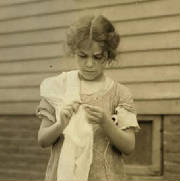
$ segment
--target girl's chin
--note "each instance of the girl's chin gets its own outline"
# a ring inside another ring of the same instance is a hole
[[[100,74],[90,74],[92,73],[88,74],[80,72],[80,77],[84,79],[85,80],[92,81],[97,79],[102,75]]]
[[[96,80],[97,76],[83,75],[82,73],[81,76],[84,80],[90,80],[88,81],[95,80]]]

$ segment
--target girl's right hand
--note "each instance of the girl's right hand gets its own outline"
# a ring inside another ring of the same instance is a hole
[[[75,113],[77,112],[80,105],[80,102],[74,102],[71,104],[65,105],[61,110],[60,114],[61,118],[61,126],[63,130],[64,130],[69,123],[70,120],[74,112]]]

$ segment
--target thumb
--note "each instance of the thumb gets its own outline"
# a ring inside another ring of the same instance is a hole
[[[73,111],[76,113],[78,111],[79,107],[81,104],[80,102],[74,102],[72,106],[73,107]]]

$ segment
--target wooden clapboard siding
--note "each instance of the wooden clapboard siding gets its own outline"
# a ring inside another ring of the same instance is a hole
[[[145,82],[149,82],[154,81],[152,82],[171,81],[178,81],[180,72],[179,71],[179,67],[177,66],[157,66],[153,67],[146,67],[132,68],[120,69],[109,69],[105,73],[115,80],[124,83],[132,83]]]
[[[176,99],[180,98],[180,82],[170,82],[172,83],[167,82],[165,83],[153,83],[131,84],[127,84],[127,87],[129,87],[133,94],[136,100],[146,100],[161,99],[165,100],[166,99]]]
[[[88,1],[75,1],[67,0],[55,1],[53,2],[49,0],[26,0],[14,1],[14,5],[12,0],[9,1],[12,3],[8,3],[8,1],[4,0],[4,3],[2,0],[0,3],[0,7],[4,5],[5,6],[12,5],[9,7],[3,8],[1,12],[0,13],[0,19],[1,21],[8,20],[16,18],[20,18],[30,16],[35,16],[43,14],[52,14],[66,12],[81,10],[89,8],[93,8],[108,6],[113,6],[123,4],[121,5],[128,4],[137,3],[137,0],[124,0],[118,1],[120,0],[114,0],[111,2],[107,0],[101,1],[94,1],[96,0]],[[138,0],[138,3],[149,1],[150,0]],[[21,6],[12,6],[15,5],[19,5],[17,4],[21,4]],[[37,3],[35,4],[34,2],[38,2],[38,5]],[[28,3],[28,7],[27,5],[26,3]]]
[[[121,52],[141,51],[145,51],[157,49],[175,49],[180,48],[180,42],[176,40],[180,39],[180,33],[178,32],[172,32],[170,33],[152,34],[146,35],[128,36],[121,38],[121,43],[118,49]],[[55,41],[57,42],[53,42],[46,44],[42,44],[22,46],[18,47],[8,48],[1,48],[0,50],[1,58],[0,56],[0,61],[4,62],[5,61],[10,61],[37,58],[46,58],[52,56],[63,56],[65,51],[65,45],[59,41]]]
[[[0,48],[3,47],[13,47],[26,45],[30,45],[34,44],[35,45],[41,43],[47,43],[61,41],[65,39],[65,33],[66,29],[65,28],[63,29],[60,28],[56,29],[48,30],[36,31],[28,32],[17,34],[12,34],[0,35]]]
[[[88,9],[85,10],[87,11],[71,11],[66,13],[60,14],[54,13],[56,14],[52,14],[37,16],[27,17],[13,20],[9,21],[1,21],[0,24],[1,27],[0,32],[1,34],[6,33],[22,31],[29,31],[41,29],[45,29],[55,27],[63,27],[67,26],[71,23],[73,22],[76,17],[81,16],[85,14],[103,14],[113,21],[123,21],[153,17],[160,16],[175,15],[179,14],[179,1],[177,0],[171,0],[173,1],[165,0],[161,0],[157,1],[148,1],[145,3],[133,4],[129,4],[121,6],[122,5],[118,5],[107,7]]]
[[[131,89],[137,104],[139,113],[151,113],[158,114],[157,106],[165,104],[158,112],[179,113],[176,106],[179,105],[179,78],[180,74],[179,67],[179,53],[180,45],[178,40],[180,37],[179,24],[179,0],[126,0],[100,1],[94,0],[90,1],[58,0],[24,0],[6,1],[4,0],[0,2],[0,67],[0,102],[1,110],[0,114],[33,114],[39,99],[39,84],[44,78],[58,74],[63,71],[71,70],[77,68],[76,63],[71,57],[67,58],[63,57],[65,50],[64,46],[65,34],[68,25],[78,17],[85,14],[103,14],[112,20],[121,36],[121,42],[118,51],[117,61],[112,63],[107,69],[106,72],[109,76],[118,81],[127,85]],[[151,105],[155,108],[148,109]],[[168,105],[173,107],[169,109]]]
[[[26,4],[26,5],[30,3],[35,3],[43,1],[50,1],[48,0],[1,0],[0,3],[0,8],[3,7],[4,8],[5,7],[19,5]]]
[[[63,50],[62,50],[63,48],[61,44],[59,43],[54,43],[50,44],[47,44],[34,46],[34,45],[20,47],[14,48],[6,48],[0,49],[0,55],[1,53],[0,61],[5,61],[22,60],[26,59],[43,58],[54,56],[62,56]]]
[[[0,148],[0,161],[1,159],[0,168],[0,179],[5,179],[11,178],[19,180],[19,179],[24,180],[25,178],[29,180],[30,179],[38,179],[43,178],[44,172],[45,174],[46,165],[49,155],[49,149],[42,150],[38,145],[37,138],[37,134],[40,122],[33,116],[16,116],[0,116],[0,123],[1,127],[0,140],[1,143]]]
[[[75,69],[77,67],[76,63],[74,59],[70,57],[66,58],[65,57],[61,58],[60,56],[55,58],[51,57],[47,58],[41,58],[17,61],[3,62],[0,63],[0,75],[17,74],[34,73],[53,72],[69,70]],[[110,67],[115,68],[141,67],[156,66],[174,65],[178,65],[180,63],[179,59],[180,53],[179,49],[172,49],[170,50],[152,50],[148,51],[128,52],[120,53],[116,58],[117,60],[112,62],[110,66]],[[71,65],[71,67],[68,66]]]
[[[147,35],[140,35],[127,37],[123,37],[121,40],[121,45],[120,43],[119,49],[126,52],[127,51],[137,51],[153,49],[161,49],[165,48],[169,49],[174,48],[179,48],[180,46],[180,42],[178,41],[177,41],[180,37],[180,33],[178,32],[174,32],[170,33],[153,34]]]
[[[146,101],[148,100],[141,101],[137,101],[135,102],[138,114],[173,114],[171,115],[176,114],[180,114],[179,105],[180,107],[180,102],[179,97],[178,99],[162,100],[156,100]]]
[[[117,61],[106,67],[106,74],[129,87],[134,97],[138,114],[155,114],[159,115],[172,114],[180,114],[180,83],[179,54],[180,46],[179,42],[180,36],[180,17],[179,0],[82,0],[0,0],[0,109],[0,124],[2,129],[0,135],[0,159],[2,163],[0,166],[0,178],[13,179],[19,180],[26,179],[35,179],[42,180],[46,169],[48,154],[48,150],[40,150],[37,144],[37,134],[40,122],[34,118],[35,111],[40,99],[39,90],[39,86],[42,80],[50,76],[56,75],[63,71],[68,71],[76,68],[77,66],[73,58],[69,57],[67,58],[63,57],[65,50],[64,46],[65,34],[68,26],[78,17],[85,14],[102,14],[108,17],[113,22],[121,36],[121,42],[118,51]],[[146,180],[150,179],[163,180],[163,176],[147,177],[149,176],[140,177],[132,175],[127,178],[130,180]],[[163,154],[170,159],[165,165],[164,170],[166,173],[173,168],[171,164],[172,159],[169,155]],[[138,173],[151,174],[151,166],[144,166],[144,168]],[[172,141],[165,129],[165,141]],[[172,126],[167,125],[167,120],[163,119],[166,130]],[[165,150],[171,149],[170,147],[165,146]],[[178,172],[176,168],[171,174]],[[161,171],[158,169],[157,174]],[[174,125],[174,121],[170,121]]]
[[[171,32],[178,31],[179,29],[180,24],[178,19],[180,15],[172,15],[174,16],[164,17],[160,17],[144,19],[137,20],[131,21],[126,21],[118,22],[114,23],[118,32],[120,33],[121,37],[130,35],[129,36],[141,34],[157,33],[166,32]],[[0,47],[8,47],[24,45],[40,43],[45,43],[64,40],[65,38],[65,34],[66,28],[53,28],[51,29],[39,31],[33,31],[21,33],[15,33],[3,35],[0,35]]]
[[[179,67],[175,65],[171,65],[173,66],[164,66],[146,67],[142,67],[136,68],[138,67],[119,69],[108,69],[104,72],[108,75],[113,79],[119,82],[124,83],[128,83],[157,82],[162,82],[179,81],[180,76]],[[45,78],[51,76],[58,75],[59,73],[50,72],[48,73],[44,73],[38,74],[32,73],[34,74],[20,74],[14,75],[16,74],[2,75],[1,74],[0,79],[1,85],[0,83],[0,88],[27,87],[35,86],[39,86],[40,82]]]
[[[135,101],[136,106],[138,114],[173,114],[180,114],[180,108],[179,110],[180,101],[179,99],[161,100],[157,99],[159,100],[151,100]],[[36,108],[39,103],[39,101],[31,101],[29,102],[6,102],[0,103],[0,108],[1,106],[0,113],[2,115],[34,115]]]
[[[179,82],[174,82],[168,83],[170,82],[167,82],[163,83],[151,83],[131,84],[126,84],[131,90],[135,98],[135,100],[144,100],[163,99],[161,100],[170,99],[176,99],[180,98],[180,86]],[[35,87],[33,88],[17,88],[7,89],[0,89],[0,102],[18,102],[35,101],[39,101],[40,99],[39,91],[39,87]],[[18,91],[18,95],[17,93]]]

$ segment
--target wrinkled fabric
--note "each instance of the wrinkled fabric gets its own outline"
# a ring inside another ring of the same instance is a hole
[[[89,124],[85,115],[85,111],[81,103],[79,90],[80,90],[78,75],[78,71],[71,71],[73,72],[64,73],[63,76],[54,77],[46,79],[41,85],[40,90],[40,95],[53,105],[55,110],[56,116],[56,120],[61,123],[60,115],[60,111],[63,106],[73,103],[75,101],[80,102],[80,106],[77,112],[73,114],[67,127],[63,130],[64,140],[61,149],[61,155],[59,152],[59,159],[57,167],[57,181],[66,181],[69,179],[74,180],[81,179],[81,181],[87,181],[91,163],[92,163],[93,136],[92,126]],[[66,91],[60,90],[57,88],[64,88],[66,83],[66,87],[67,85]],[[70,91],[72,87],[73,87],[73,91]],[[41,113],[43,110],[41,108]],[[49,119],[51,117],[48,115]]]
[[[57,181],[67,181],[67,179],[72,180],[78,180],[85,181],[88,179],[89,169],[90,171],[90,166],[92,162],[93,137],[93,134],[91,125],[87,123],[85,124],[86,119],[85,114],[85,112],[82,106],[80,106],[78,112],[71,118],[70,122],[67,127],[63,133],[65,138],[59,160],[57,172]]]

